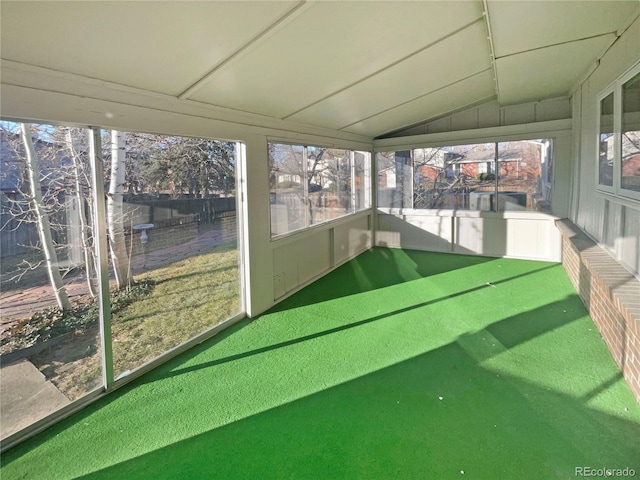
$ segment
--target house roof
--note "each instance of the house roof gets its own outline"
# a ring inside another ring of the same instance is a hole
[[[374,137],[494,99],[505,105],[565,96],[639,14],[638,1],[482,1],[348,2],[250,1],[208,2],[31,2],[3,0],[0,4],[0,54],[5,63],[36,66],[190,101]]]

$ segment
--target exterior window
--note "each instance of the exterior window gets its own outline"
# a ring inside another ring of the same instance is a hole
[[[366,152],[358,152],[344,149],[271,143],[269,145],[271,237],[273,237],[323,223],[370,207],[370,154]]]
[[[599,143],[599,159],[598,180],[600,185],[609,186],[613,186],[613,171],[614,153],[615,149],[614,144],[614,132],[613,117],[614,97],[613,93],[611,93],[600,101],[600,120]]]
[[[297,230],[307,225],[307,211],[305,199],[306,195],[305,169],[303,163],[304,147],[282,144],[269,144],[271,213],[271,232],[273,236]]]
[[[378,206],[391,208],[482,210],[492,211],[515,210],[549,210],[551,197],[551,165],[552,141],[547,139],[499,143],[490,143],[414,149],[410,151],[380,152],[376,154],[378,177]]]
[[[598,167],[596,173],[596,188],[603,193],[624,199],[640,201],[640,63],[631,70],[611,84],[599,95],[598,112]]]
[[[236,217],[236,164],[240,153],[235,142],[208,139],[49,125],[34,125],[0,121],[0,149],[2,153],[0,232],[1,315],[0,350],[3,362],[0,378],[3,387],[20,392],[31,380],[22,373],[31,370],[47,381],[48,394],[35,407],[18,396],[0,405],[3,422],[0,441],[100,388],[108,388],[130,373],[242,312],[241,280]],[[5,376],[12,368],[17,374]]]
[[[621,187],[622,189],[640,192],[640,72],[622,86],[622,118],[621,141]]]

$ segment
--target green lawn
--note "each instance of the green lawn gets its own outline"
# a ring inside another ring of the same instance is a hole
[[[238,253],[235,242],[205,254],[191,257],[154,270],[147,275],[156,283],[152,294],[135,302],[113,316],[112,326],[114,367],[116,374],[135,368],[240,312]]]
[[[135,368],[214,326],[239,312],[240,308],[238,263],[238,254],[235,242],[204,254],[181,260],[153,270],[135,279],[149,278],[155,285],[151,293],[114,313],[112,320],[113,358],[116,375]],[[74,336],[68,341],[31,359],[36,366],[70,399],[78,398],[99,385],[101,380],[101,371],[98,328],[94,327],[85,332]]]

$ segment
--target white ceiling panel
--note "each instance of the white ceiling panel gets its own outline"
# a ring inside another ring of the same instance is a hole
[[[353,133],[367,135],[374,137],[405,127],[412,125],[424,120],[425,116],[432,118],[446,114],[458,109],[495,98],[493,71],[485,71],[474,76],[405,104],[401,105],[351,126],[343,130]]]
[[[496,64],[499,86],[499,100],[501,104],[507,104],[520,103],[532,100],[541,100],[566,95],[578,79],[595,61],[599,53],[614,40],[614,35],[607,35],[541,49],[497,59]]]
[[[375,136],[436,118],[497,96],[503,106],[566,95],[615,38],[613,33],[627,27],[640,11],[640,1],[547,1],[452,0],[430,1],[30,1],[0,0],[0,53],[3,82],[41,89],[105,99],[114,98],[112,84],[127,85],[130,98],[152,102],[159,97],[146,92],[165,93],[172,102],[195,101],[205,110],[211,105],[306,124]],[[492,46],[496,57],[495,68],[490,63]],[[34,67],[57,70],[61,76]],[[482,13],[486,2],[488,15]]]
[[[481,17],[481,2],[321,2],[310,4],[301,10],[294,21],[289,22],[272,35],[217,72],[205,86],[190,97],[194,100],[279,117],[285,117],[373,74],[450,34]]]
[[[639,1],[544,1],[540,0],[530,1],[499,1],[489,0],[488,7],[496,58],[519,52],[608,33],[615,32],[621,25],[639,6]]]
[[[320,123],[337,129],[347,126],[451,84],[465,78],[491,68],[490,48],[485,40],[487,34],[484,22],[479,21],[453,36],[449,37],[429,48],[393,66],[294,115],[289,119],[305,123]]]
[[[119,2],[70,1],[63,2],[1,1],[1,46],[2,58],[176,96],[295,6],[299,2],[165,2],[161,1]]]

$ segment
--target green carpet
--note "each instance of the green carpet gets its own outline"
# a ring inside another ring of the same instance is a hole
[[[74,478],[93,479],[488,479],[575,479],[576,467],[634,469],[640,476],[640,409],[560,265],[538,262],[472,257],[377,248],[364,253],[252,321],[244,321],[2,455],[1,480]]]

